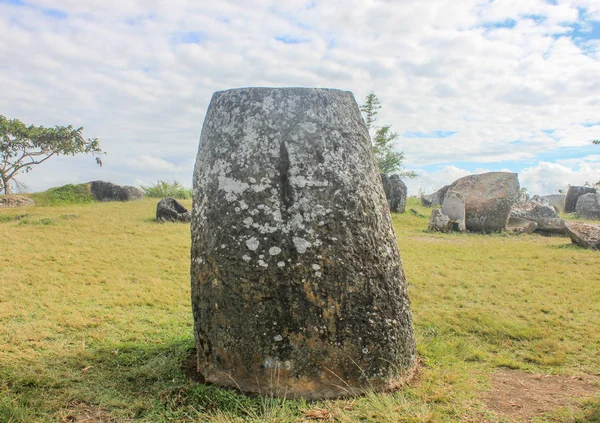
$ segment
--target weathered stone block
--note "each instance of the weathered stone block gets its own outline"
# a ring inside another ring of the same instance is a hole
[[[403,213],[405,212],[407,196],[407,187],[398,175],[389,175],[381,174],[382,183],[390,211],[394,213]]]
[[[505,229],[511,209],[519,194],[519,184],[516,173],[502,172],[491,172],[481,174],[465,176],[457,180],[450,186],[449,191],[453,191],[462,195],[465,201],[466,213],[466,229],[473,231],[499,231]]]
[[[581,195],[578,199],[576,206],[576,212],[578,216],[585,219],[596,220],[600,220],[600,194],[587,193],[587,194]]]
[[[410,377],[415,365],[415,344],[405,277],[386,199],[372,155],[369,135],[352,93],[325,89],[285,88],[248,88],[216,92],[209,106],[202,131],[194,175],[194,197],[192,213],[191,285],[195,335],[198,355],[198,369],[207,381],[248,391],[290,397],[329,398],[369,391],[394,388]]]
[[[565,200],[564,213],[571,213],[576,212],[576,207],[579,197],[586,194],[591,193],[596,193],[596,189],[592,187],[582,186],[570,186],[567,191]]]

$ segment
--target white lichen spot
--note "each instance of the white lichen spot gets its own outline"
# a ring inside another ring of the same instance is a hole
[[[283,340],[283,337],[281,335],[277,335],[273,337],[274,341],[279,342]]]
[[[242,256],[242,259],[247,262],[249,262],[251,259],[251,257],[247,255],[243,255],[245,256]]]
[[[308,241],[302,238],[297,237],[293,237],[293,239],[292,240],[296,249],[300,254],[304,254],[309,247],[311,247],[312,244]]]
[[[281,261],[277,263],[278,267],[282,268],[285,267],[285,262]]]
[[[225,198],[229,201],[235,200],[237,195],[240,194],[249,188],[249,184],[232,178],[227,177],[223,175],[219,175],[218,179],[219,189],[225,191]]]
[[[251,217],[247,217],[243,220],[244,226],[245,224],[247,228],[248,227],[253,224],[253,218]]]
[[[320,239],[316,239],[313,243],[314,246],[318,246],[317,247],[322,245],[322,241]]]
[[[241,210],[245,210],[248,209],[248,205],[246,204],[244,200],[240,200],[239,205],[241,209]]]
[[[322,273],[318,271],[316,273],[315,271],[315,275],[318,279],[319,278],[322,276]]]
[[[259,259],[264,259],[265,255],[264,257],[264,254],[260,254],[259,257]]]
[[[281,248],[277,247],[272,247],[269,249],[269,253],[271,256],[275,256],[281,253]]]
[[[363,354],[367,354],[368,353],[368,349],[367,348],[363,348],[362,350]]]
[[[265,267],[268,267],[268,263],[267,263],[263,260],[259,260],[258,263],[259,266],[267,268]]]
[[[247,248],[252,251],[256,251],[259,246],[259,242],[254,236],[246,241]]]
[[[312,267],[312,269],[316,271],[320,270],[321,266],[318,264],[313,264]]]

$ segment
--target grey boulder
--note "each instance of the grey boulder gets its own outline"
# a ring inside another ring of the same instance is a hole
[[[129,201],[142,199],[144,195],[140,189],[132,186],[122,186],[108,182],[102,181],[94,181],[89,183],[91,192],[98,201]]]
[[[444,232],[444,233],[452,231],[451,221],[448,216],[444,215],[441,209],[437,208],[432,210],[428,227],[428,230],[434,232]]]
[[[442,205],[443,202],[450,185],[446,185],[441,188],[432,194],[426,195],[421,196],[421,201],[424,206],[429,207],[436,207]]]
[[[405,213],[407,194],[407,187],[398,175],[389,175],[381,174],[382,183],[390,211],[396,213]]]
[[[156,220],[160,222],[190,222],[191,216],[189,211],[180,203],[176,199],[169,197],[160,200],[157,205],[156,214]]]
[[[566,223],[567,230],[573,244],[575,244],[587,249],[598,250],[600,249],[600,226],[582,222],[570,221]]]
[[[571,213],[576,212],[576,207],[579,197],[586,194],[591,193],[596,193],[596,189],[591,187],[581,186],[570,186],[568,189],[565,200],[564,213]]]
[[[576,206],[576,214],[580,217],[585,219],[596,220],[600,220],[600,194],[587,193],[579,197]]]
[[[511,209],[519,194],[519,183],[516,173],[502,172],[491,172],[477,175],[470,175],[460,178],[450,185],[448,191],[453,191],[461,194],[465,201],[466,229],[473,231],[499,231],[505,229]]]

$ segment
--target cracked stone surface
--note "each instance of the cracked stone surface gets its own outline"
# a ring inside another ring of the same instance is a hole
[[[410,377],[415,367],[415,346],[406,281],[385,195],[371,152],[370,138],[352,93],[326,89],[288,88],[242,88],[214,93],[202,130],[194,175],[194,198],[192,212],[191,283],[198,370],[208,382],[239,388],[244,391],[290,397],[329,398],[397,387]]]

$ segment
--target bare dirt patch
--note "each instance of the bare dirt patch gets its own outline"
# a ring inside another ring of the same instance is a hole
[[[58,412],[56,416],[61,422],[70,423],[122,423],[129,422],[129,419],[118,418],[110,413],[108,410],[98,406],[77,402],[71,402],[67,408]]]
[[[539,416],[561,407],[573,407],[578,405],[582,399],[589,398],[599,390],[597,377],[589,375],[583,376],[566,376],[535,374],[512,370],[503,370],[492,374],[491,379],[492,389],[484,399],[488,409],[495,412],[512,418],[516,421],[528,421],[531,417]]]

